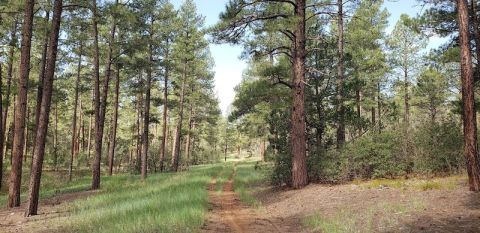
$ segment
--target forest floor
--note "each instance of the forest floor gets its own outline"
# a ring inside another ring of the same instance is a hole
[[[284,232],[323,232],[327,233],[374,232],[480,232],[480,194],[468,191],[465,176],[423,179],[406,179],[358,181],[342,185],[326,185],[312,184],[301,190],[294,190],[270,187],[267,182],[268,169],[257,169],[256,163],[245,163],[239,162],[235,164],[201,166],[180,174],[160,174],[150,176],[145,183],[139,181],[137,176],[124,175],[105,179],[101,191],[76,191],[69,193],[61,193],[41,200],[40,215],[28,218],[23,217],[24,208],[6,209],[0,207],[0,232],[179,232]]]
[[[269,189],[256,193],[257,198],[261,201],[264,209],[271,217],[283,219],[300,219],[300,223],[306,226],[306,231],[333,233],[338,232],[420,232],[451,233],[455,232],[470,233],[480,232],[480,194],[470,192],[464,183],[464,178],[448,177],[433,181],[413,180],[361,182],[356,184],[338,185],[333,186],[323,185],[310,185],[301,190],[275,190]],[[458,185],[449,183],[459,181]],[[389,182],[395,185],[388,186]],[[446,186],[435,184],[447,184]]]
[[[209,216],[205,224],[202,228],[202,232],[320,232],[330,233],[413,232],[451,233],[449,232],[476,233],[480,232],[480,194],[468,191],[466,176],[454,176],[439,178],[384,179],[365,181],[355,181],[349,184],[339,185],[328,185],[312,184],[301,190],[294,190],[268,187],[266,180],[261,178],[266,171],[257,170],[252,164],[239,164],[228,180],[223,186],[223,192],[214,191],[216,183],[214,178],[209,186],[210,206]]]

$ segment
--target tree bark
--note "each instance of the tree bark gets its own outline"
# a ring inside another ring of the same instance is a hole
[[[377,83],[377,104],[378,120],[378,133],[381,133],[382,128],[381,113],[381,96],[380,83]]]
[[[338,18],[337,22],[338,32],[338,50],[337,79],[337,83],[336,81],[337,89],[336,98],[337,104],[336,108],[337,116],[337,149],[341,148],[341,147],[345,141],[345,136],[344,113],[343,99],[344,85],[344,40],[343,5],[343,0],[338,0],[337,4],[338,10]]]
[[[26,116],[26,121],[25,132],[24,149],[24,163],[28,162],[27,161],[28,153],[28,147],[29,133],[28,126],[30,119],[30,109],[27,103]],[[32,158],[31,163],[33,163],[33,159]],[[33,154],[32,152],[32,156],[33,158]]]
[[[38,76],[37,93],[35,112],[35,122],[33,131],[34,133],[34,137],[36,137],[38,125],[39,123],[39,116],[40,112],[42,95],[43,89],[43,85],[47,60],[47,52],[49,40],[49,27],[47,26],[45,28],[45,35],[41,60],[39,78]],[[46,26],[49,22],[50,12],[47,9],[45,18],[46,22]],[[36,144],[35,140],[34,140],[32,148],[32,153],[33,155],[36,145]]]
[[[149,57],[147,70],[147,74],[145,90],[144,119],[142,143],[142,147],[143,151],[142,154],[142,160],[141,177],[143,181],[146,178],[147,174],[148,159],[149,143],[149,136],[150,114],[150,104],[151,92],[153,60],[153,29],[154,20],[152,16],[149,35],[150,39],[148,51]]]
[[[479,2],[475,0],[471,0],[471,10],[472,22],[474,37],[475,45],[476,51],[475,49],[477,61],[476,69],[477,73],[477,80],[480,80],[480,61],[479,63],[480,57],[480,27],[479,29],[480,24],[478,20],[477,11],[477,7],[476,3]]]
[[[8,207],[10,208],[20,206],[20,191],[22,170],[24,138],[25,118],[27,100],[28,84],[30,65],[30,56],[33,21],[34,12],[33,12],[35,1],[33,0],[25,0],[24,16],[24,20],[22,32],[22,42],[20,64],[20,75],[17,87],[18,88],[15,119],[14,135],[12,154],[12,164],[10,178],[10,184],[8,202]]]
[[[72,133],[71,150],[71,154],[69,164],[69,181],[73,180],[72,179],[73,161],[76,156],[76,152],[77,152],[76,148],[77,132],[77,112],[79,96],[79,89],[80,81],[81,67],[82,59],[83,47],[83,43],[80,39],[79,44],[79,53],[77,65],[77,75],[75,83],[75,90],[74,109],[72,121]]]
[[[101,132],[101,115],[100,110],[101,112],[100,85],[99,62],[100,53],[99,55],[99,50],[97,18],[97,11],[96,0],[93,0],[92,15],[93,32],[94,42],[93,44],[94,48],[94,58],[93,62],[94,68],[94,101],[95,105],[94,109],[95,121],[94,128],[95,126],[95,156],[94,161],[92,167],[92,189],[94,190],[100,188],[100,170],[101,152],[103,132]]]
[[[0,190],[2,186],[3,166],[3,148],[4,132],[5,128],[4,130],[3,124],[1,124],[2,121],[3,123],[3,113],[2,115],[3,109],[3,93],[2,89],[3,83],[3,79],[2,75],[3,73],[2,64],[0,63],[0,146]]]
[[[9,144],[12,146],[15,135],[14,131],[15,127],[15,120],[14,118],[11,122],[9,132]],[[12,165],[13,159],[13,148],[11,148],[10,159],[10,165]],[[18,105],[17,104],[16,96],[14,96],[13,99],[14,106]],[[14,108],[13,114],[13,118],[16,114],[16,108]],[[7,154],[8,145],[5,149],[5,154]]]
[[[3,159],[6,153],[4,149],[6,142],[5,144],[6,135],[8,111],[10,103],[10,92],[12,76],[14,57],[14,53],[16,41],[17,21],[16,17],[14,23],[11,33],[11,38],[9,46],[8,60],[7,69],[6,94],[4,98],[7,104],[6,104],[5,108],[0,111],[1,117],[0,126],[2,130],[0,134],[0,188],[1,190],[3,179]]]
[[[160,172],[163,172],[164,168],[164,163],[165,157],[167,150],[167,126],[168,104],[168,90],[169,68],[169,53],[168,49],[169,43],[167,38],[166,48],[167,47],[165,55],[166,66],[165,67],[164,87],[163,94],[164,100],[163,107],[164,105],[163,114],[163,119],[161,147],[159,164],[160,170]]]
[[[37,145],[33,155],[33,161],[29,187],[27,207],[25,215],[27,216],[36,215],[38,207],[39,192],[45,147],[46,137],[48,129],[48,125],[54,78],[55,66],[56,61],[58,40],[60,27],[62,8],[62,0],[55,0],[54,5],[54,10],[52,22],[52,30],[50,36],[48,55],[48,60],[46,68],[41,106],[38,129],[38,133],[36,136]],[[57,111],[57,106],[54,110]]]
[[[292,52],[293,62],[293,106],[291,116],[291,134],[292,166],[292,188],[297,189],[302,188],[308,184],[308,179],[306,161],[306,136],[305,113],[304,105],[305,103],[305,60],[306,54],[305,43],[306,39],[305,32],[305,26],[306,22],[305,17],[305,9],[306,5],[305,0],[296,0],[295,14],[297,21],[294,33],[294,40]]]
[[[474,101],[474,87],[472,61],[470,49],[468,6],[467,0],[457,0],[458,19],[459,31],[459,42],[461,50],[460,56],[462,89],[463,115],[464,137],[464,153],[467,164],[467,171],[469,179],[469,186],[471,191],[480,191],[480,177],[477,141],[477,134],[476,115]]]
[[[409,92],[409,84],[408,71],[406,68],[404,71],[404,112],[405,110],[404,117],[404,122],[406,129],[408,132],[410,115]]]
[[[109,175],[111,176],[113,173],[114,159],[116,143],[116,137],[118,121],[119,96],[120,78],[120,69],[118,63],[116,65],[116,75],[115,92],[114,109],[112,126],[111,141],[109,151]]]
[[[93,117],[92,119],[92,115],[90,112],[89,117],[88,131],[87,146],[87,154],[86,165],[89,166],[89,161],[91,157],[91,149],[92,145],[91,141],[92,137],[92,129],[93,121],[92,123]],[[93,109],[95,104],[94,101],[94,92],[92,89],[92,109]]]
[[[185,142],[185,154],[187,168],[190,164],[190,157],[191,139],[191,134],[193,123],[193,108],[192,103],[190,103],[189,108],[188,128],[188,129]],[[193,93],[193,89],[192,87],[192,91]]]
[[[14,23],[11,33],[11,38],[9,46],[9,51],[7,69],[6,92],[5,97],[7,103],[5,107],[2,112],[3,115],[2,120],[2,128],[5,129],[7,128],[8,108],[9,110],[10,103],[11,83],[13,75],[13,67],[15,52],[15,47],[17,40],[16,35],[18,22],[16,17]],[[5,135],[5,131],[3,134],[4,140],[6,139]],[[4,145],[5,141],[2,141],[3,145]],[[1,147],[3,150],[3,146]]]
[[[184,104],[185,90],[187,75],[187,68],[188,62],[186,60],[184,61],[183,74],[181,88],[179,107],[179,111],[178,120],[175,131],[175,136],[173,144],[172,165],[172,170],[176,172],[178,169],[180,157],[180,148],[182,135],[181,134],[183,119]]]
[[[77,151],[76,153],[78,157],[78,154],[81,147],[82,151],[85,151],[85,130],[84,111],[82,99],[80,97],[80,112],[79,119],[80,123],[79,126],[80,126],[78,139],[77,146]],[[81,141],[80,138],[80,134],[81,136]]]
[[[142,109],[143,105],[143,93],[138,93],[137,96],[136,111],[137,109],[136,128],[136,136],[137,134],[136,141],[136,152],[135,169],[136,171],[141,172],[142,145],[142,125],[143,113]],[[142,79],[141,76],[140,79]]]
[[[114,18],[111,29],[105,72],[105,76],[103,82],[102,96],[100,96],[99,60],[98,36],[97,17],[97,13],[96,0],[94,0],[93,9],[94,45],[94,54],[95,98],[95,137],[95,155],[92,173],[92,189],[95,190],[100,188],[100,170],[104,129],[105,117],[107,103],[109,82],[111,74],[111,70],[113,50],[112,44],[114,43],[116,27],[116,22]],[[118,6],[118,0],[115,2]]]
[[[54,166],[54,170],[57,171],[58,167],[58,106],[56,101],[55,100],[54,107],[54,129],[53,146]]]

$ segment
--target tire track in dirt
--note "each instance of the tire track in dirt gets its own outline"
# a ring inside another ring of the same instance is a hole
[[[237,193],[234,192],[234,187],[233,182],[236,172],[236,167],[226,183],[222,186],[222,192],[220,193],[215,190],[216,184],[216,179],[212,179],[208,189],[209,191],[210,206],[208,219],[200,232],[208,233],[219,232],[233,232],[237,233],[258,232],[282,232],[276,225],[274,222],[261,216],[257,210],[244,205],[240,200]]]

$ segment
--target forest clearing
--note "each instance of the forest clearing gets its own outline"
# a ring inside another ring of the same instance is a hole
[[[423,179],[383,179],[367,181],[357,181],[342,185],[327,185],[315,184],[301,190],[280,189],[269,186],[266,179],[272,164],[262,164],[257,168],[259,162],[251,161],[197,166],[179,174],[161,174],[150,177],[147,183],[143,183],[135,176],[105,177],[105,188],[101,191],[89,191],[88,176],[72,182],[45,188],[44,198],[38,216],[25,219],[22,206],[18,208],[0,210],[0,221],[3,232],[184,232],[366,232],[476,232],[480,226],[480,194],[467,192],[467,181],[465,176]],[[3,205],[6,197],[1,196]]]
[[[324,233],[415,232],[480,232],[480,153],[478,147],[480,60],[480,1],[474,0],[220,0],[214,3],[203,0],[0,0],[0,232],[189,232],[320,232]]]

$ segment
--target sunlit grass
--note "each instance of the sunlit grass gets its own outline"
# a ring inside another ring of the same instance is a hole
[[[234,189],[239,195],[241,201],[249,205],[256,207],[260,205],[259,201],[255,199],[252,194],[258,189],[255,188],[261,184],[265,183],[268,174],[270,170],[269,166],[257,166],[258,162],[249,162],[247,163],[239,163],[236,167],[236,174],[234,180]]]
[[[213,176],[217,176],[222,169],[220,165],[214,166],[201,166],[193,168],[189,172],[175,174],[171,173],[150,175],[145,182],[140,181],[139,177],[133,176],[115,177],[111,180],[105,181],[102,187],[103,192],[85,199],[76,201],[66,207],[72,212],[66,219],[62,219],[56,225],[62,226],[60,230],[67,232],[182,232],[194,232],[198,230],[204,221],[208,203],[208,193],[206,188]]]
[[[141,181],[140,176],[127,174],[108,177],[102,177],[101,191],[86,198],[67,203],[61,206],[68,214],[62,217],[50,220],[48,224],[53,231],[64,232],[178,232],[197,232],[203,223],[208,209],[208,194],[207,187],[213,177],[221,177],[226,181],[232,170],[232,165],[224,167],[220,164],[214,165],[204,165],[192,167],[188,172],[174,173],[150,174],[145,181]],[[51,197],[63,193],[90,190],[91,178],[88,173],[69,183],[64,175],[47,171],[42,178],[41,198]],[[1,192],[0,203],[5,204],[7,197],[7,192]],[[25,186],[21,191],[26,191]],[[223,174],[218,176],[222,170]]]
[[[223,191],[223,187],[225,183],[229,180],[230,177],[233,173],[233,163],[224,163],[224,165],[221,170],[218,174],[216,178],[216,185],[215,190],[218,192],[216,193],[220,193]]]
[[[40,197],[42,199],[49,198],[59,194],[69,193],[74,192],[85,191],[90,188],[91,177],[89,175],[89,171],[85,170],[76,171],[72,181],[68,183],[68,175],[66,171],[46,171],[42,172],[41,188]],[[24,169],[22,177],[21,194],[21,201],[25,201],[28,189],[29,176],[30,172]],[[4,183],[2,189],[0,193],[0,207],[6,206],[8,195],[8,191],[7,184]],[[9,173],[6,172],[4,175],[6,180]],[[106,180],[110,179],[110,177],[105,177]]]

